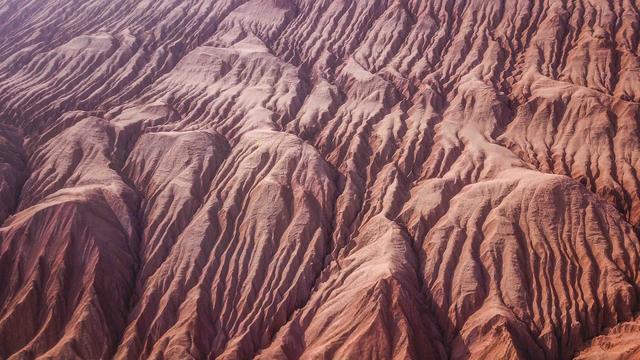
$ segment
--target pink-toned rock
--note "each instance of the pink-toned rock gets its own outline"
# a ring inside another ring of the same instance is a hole
[[[632,1],[262,0],[144,0],[26,0],[0,3],[0,359],[565,359],[634,359],[640,357],[640,242],[638,238],[640,222],[640,91],[640,4]]]

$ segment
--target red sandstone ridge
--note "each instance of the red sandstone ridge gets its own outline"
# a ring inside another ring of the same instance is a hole
[[[0,6],[0,359],[640,359],[640,3],[634,0],[502,1],[466,0],[156,0],[4,0]]]

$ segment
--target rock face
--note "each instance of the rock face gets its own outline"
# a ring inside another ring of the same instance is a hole
[[[640,5],[636,0],[501,1],[463,0],[92,0],[0,0],[0,359],[532,359],[634,359],[640,357]]]

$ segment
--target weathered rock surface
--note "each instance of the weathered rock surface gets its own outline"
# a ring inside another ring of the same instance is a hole
[[[154,1],[0,0],[0,284],[0,359],[326,359],[634,359],[640,357],[640,90],[640,4],[634,0],[505,1],[459,0],[164,0]]]

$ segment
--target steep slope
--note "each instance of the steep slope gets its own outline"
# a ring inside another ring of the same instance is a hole
[[[18,199],[18,195],[26,174],[25,156],[22,147],[22,140],[19,134],[15,129],[5,126],[0,126],[0,221],[4,221],[15,209]]]
[[[29,166],[32,172],[24,186],[20,204],[20,210],[0,227],[0,277],[4,285],[0,291],[2,310],[0,314],[0,357],[17,359],[43,356],[47,358],[107,358],[126,323],[128,303],[136,269],[137,222],[133,210],[138,200],[136,194],[110,166],[108,155],[112,148],[113,138],[109,133],[108,123],[98,118],[87,117],[40,146],[31,158]]]
[[[96,1],[0,1],[0,281],[0,358],[163,359],[329,358],[430,359],[637,358],[637,318],[640,307],[640,129],[640,49],[640,5],[633,0],[499,1],[350,0]]]

